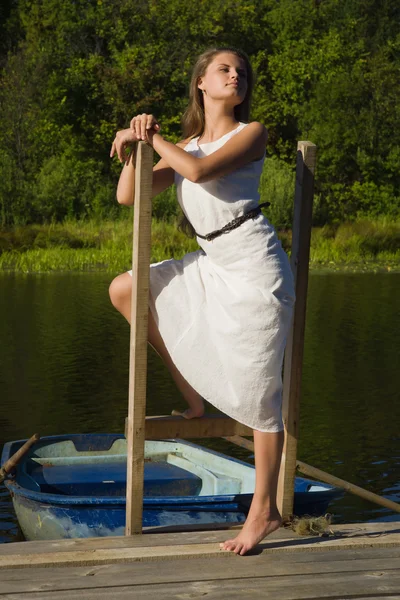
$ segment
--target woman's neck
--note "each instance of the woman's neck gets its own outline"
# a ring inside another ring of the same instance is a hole
[[[203,133],[200,137],[200,139],[203,143],[215,141],[236,128],[239,124],[233,114],[221,114],[211,113],[206,110],[205,119],[205,125]]]

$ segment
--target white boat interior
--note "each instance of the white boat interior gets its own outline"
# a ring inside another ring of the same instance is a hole
[[[253,466],[238,460],[189,443],[171,440],[172,441],[145,441],[145,463],[165,463],[179,468],[200,478],[202,482],[202,486],[199,495],[203,496],[253,493],[255,482],[255,470]],[[31,454],[30,458],[34,463],[48,467],[55,466],[73,466],[83,465],[113,463],[119,464],[126,461],[127,449],[126,439],[119,439],[114,441],[111,447],[107,450],[81,451],[77,450],[72,440],[67,440],[48,444],[38,448]]]

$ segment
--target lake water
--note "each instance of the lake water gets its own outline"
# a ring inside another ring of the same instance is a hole
[[[400,301],[400,274],[346,274],[314,272],[310,275],[298,455],[300,460],[396,501],[400,501]],[[108,287],[111,277],[106,274],[2,275],[0,279],[0,449],[5,441],[29,437],[37,431],[41,436],[67,433],[98,432],[123,432],[127,407],[129,327],[108,301]],[[166,369],[156,354],[150,348],[148,376],[148,414],[170,414],[172,408],[184,408],[184,404]],[[400,520],[400,515],[351,495],[347,494],[329,508],[336,523],[378,520]],[[13,541],[18,532],[12,505],[4,486],[0,485],[0,542]],[[249,453],[220,440],[205,440],[206,445],[246,460]]]

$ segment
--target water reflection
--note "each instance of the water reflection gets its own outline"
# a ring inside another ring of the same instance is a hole
[[[400,345],[398,334],[400,317],[398,301],[400,289],[400,274],[314,274],[310,277],[298,456],[301,460],[395,500],[400,501],[399,454],[399,375],[398,360]],[[36,431],[43,435],[77,432],[117,432],[123,430],[127,407],[129,330],[127,325],[108,302],[109,274],[62,274],[28,276],[0,275],[0,395],[0,447],[7,440],[28,437]],[[150,350],[148,372],[148,414],[169,414],[172,408],[185,407],[175,386],[157,355]],[[348,494],[332,507],[337,521],[353,522],[374,519],[394,519],[393,513]],[[12,507],[4,488],[0,485],[0,541],[11,540],[16,530]],[[205,440],[206,444],[245,459],[248,453],[221,440]]]

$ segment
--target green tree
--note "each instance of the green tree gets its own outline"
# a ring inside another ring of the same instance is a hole
[[[265,123],[269,131],[268,154],[280,160],[267,166],[262,189],[273,165],[278,165],[276,181],[282,182],[276,216],[283,225],[289,217],[287,195],[290,169],[294,167],[297,139],[310,139],[318,145],[317,189],[319,202],[317,216],[318,222],[347,220],[360,215],[398,215],[400,188],[399,78],[400,60],[400,7],[396,0],[296,0],[261,0],[257,4],[249,0],[204,0],[199,3],[177,0],[18,0],[5,0],[0,11],[1,56],[0,103],[2,118],[0,128],[0,218],[2,224],[109,213],[120,166],[109,159],[109,146],[116,128],[126,127],[131,116],[148,110],[160,118],[165,136],[176,142],[180,136],[180,117],[186,105],[190,70],[196,56],[208,46],[234,45],[246,49],[257,72],[252,117]]]

